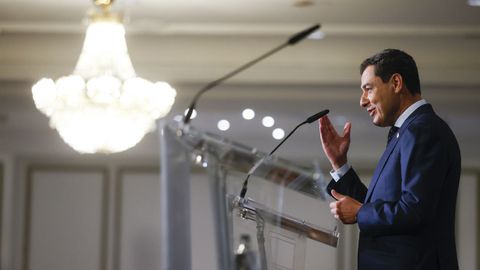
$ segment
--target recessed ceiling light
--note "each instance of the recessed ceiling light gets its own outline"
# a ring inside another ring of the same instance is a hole
[[[179,122],[183,120],[183,116],[181,115],[175,115],[173,118],[173,120]]]
[[[316,31],[314,32],[307,37],[308,39],[319,40],[324,38],[325,37],[325,33],[321,31]]]
[[[247,120],[250,120],[254,118],[255,114],[255,113],[252,109],[248,108],[244,110],[243,109],[242,116],[243,118]]]
[[[225,120],[220,120],[217,125],[218,129],[222,131],[225,131],[229,129],[230,128],[230,124],[229,121]]]
[[[197,111],[194,109],[193,108],[192,114],[190,118],[190,119],[194,119],[197,115]],[[185,110],[184,115],[186,115],[188,111],[188,110],[189,109]]]
[[[273,130],[272,135],[274,139],[278,140],[282,139],[285,135],[285,134],[284,130],[280,128],[277,128]]]
[[[270,116],[265,116],[262,120],[262,124],[266,127],[271,127],[273,126],[275,122],[273,118]]]

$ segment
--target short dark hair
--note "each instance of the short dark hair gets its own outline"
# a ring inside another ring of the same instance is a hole
[[[420,81],[417,66],[412,56],[398,49],[386,49],[381,52],[374,55],[364,60],[360,66],[360,74],[363,74],[364,70],[370,65],[374,66],[375,75],[381,78],[384,83],[388,81],[393,74],[397,73],[401,75],[405,83],[406,87],[412,95],[421,94]]]

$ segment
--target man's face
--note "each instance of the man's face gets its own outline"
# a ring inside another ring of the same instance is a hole
[[[398,95],[397,95],[391,79],[385,83],[383,82],[381,78],[375,75],[375,67],[371,65],[364,70],[361,76],[361,84],[362,94],[360,100],[360,106],[366,108],[368,113],[373,119],[374,124],[381,127],[389,126],[393,126],[397,117],[396,114],[398,112],[400,104]]]

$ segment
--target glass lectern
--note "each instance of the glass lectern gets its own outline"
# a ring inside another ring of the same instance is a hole
[[[215,242],[217,258],[217,269],[226,270],[246,269],[299,270],[305,269],[305,254],[307,250],[307,239],[332,247],[337,247],[339,235],[334,225],[331,230],[309,222],[308,218],[300,218],[303,206],[295,196],[308,197],[315,202],[326,203],[325,183],[320,172],[314,169],[301,167],[286,160],[274,156],[266,158],[266,154],[249,147],[214,134],[199,131],[191,126],[178,121],[160,123],[161,157],[161,260],[162,269],[191,269],[190,208],[189,193],[191,165],[194,164],[208,171],[212,215],[214,220]],[[243,199],[239,196],[244,179],[252,167],[258,165],[249,180],[247,195]],[[291,204],[287,198],[293,198]],[[296,203],[296,207],[288,207]]]

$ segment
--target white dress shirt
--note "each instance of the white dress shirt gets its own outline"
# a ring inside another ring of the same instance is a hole
[[[421,106],[427,104],[427,103],[425,99],[421,99],[408,107],[398,118],[395,123],[394,126],[400,128],[407,118],[416,110]],[[337,170],[331,170],[330,173],[333,179],[337,182],[342,177],[350,170],[351,166],[347,163],[341,167]]]

